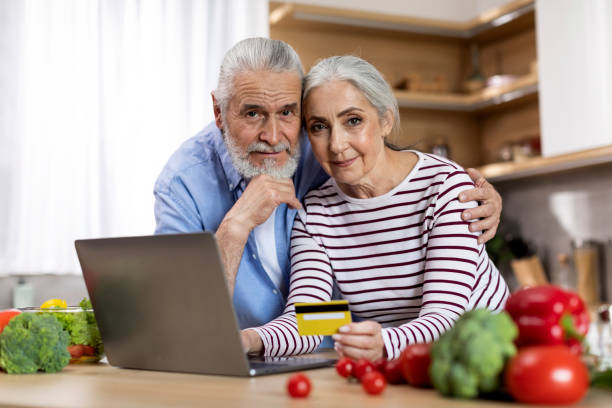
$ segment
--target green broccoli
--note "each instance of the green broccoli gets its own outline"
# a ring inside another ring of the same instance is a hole
[[[62,326],[53,316],[30,313],[22,313],[12,319],[0,335],[0,366],[8,373],[34,373],[40,370],[47,372],[58,372],[70,362],[70,355],[67,349],[69,342],[69,334],[63,330]]]
[[[508,359],[516,354],[516,348],[513,343],[518,334],[518,330],[512,319],[504,312],[495,315],[486,309],[476,309],[466,313],[458,319],[453,328],[443,334],[432,347],[430,373],[433,385],[444,395],[466,398],[474,398],[481,392],[493,392],[499,388],[499,378]]]

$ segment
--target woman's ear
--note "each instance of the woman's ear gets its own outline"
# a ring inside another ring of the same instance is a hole
[[[383,116],[381,121],[383,138],[389,135],[391,132],[393,128],[394,119],[394,115],[392,111],[391,110],[387,110]]]

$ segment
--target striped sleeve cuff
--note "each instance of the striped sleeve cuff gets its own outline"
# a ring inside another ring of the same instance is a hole
[[[389,330],[384,328],[383,328],[381,332],[384,344],[384,346],[386,353],[386,358],[389,360],[395,359],[399,358],[399,350],[395,348],[391,340]]]
[[[263,344],[263,348],[262,353],[265,356],[271,356],[272,346],[271,335],[268,331],[261,327],[255,327],[250,329],[254,330],[259,335],[261,339]]]

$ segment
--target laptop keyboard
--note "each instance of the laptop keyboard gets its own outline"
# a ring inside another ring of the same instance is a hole
[[[250,366],[254,368],[270,366],[270,365],[279,366],[305,365],[312,364],[317,364],[323,362],[329,362],[331,359],[316,357],[305,357],[301,356],[297,357],[279,357],[249,356],[249,362]]]

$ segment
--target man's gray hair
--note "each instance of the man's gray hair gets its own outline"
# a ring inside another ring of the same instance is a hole
[[[303,100],[305,100],[310,92],[315,88],[332,81],[341,80],[347,81],[361,91],[370,103],[377,111],[380,119],[382,120],[386,112],[390,110],[393,115],[393,123],[392,132],[399,132],[400,124],[400,119],[397,101],[389,85],[384,79],[380,72],[370,63],[358,57],[347,55],[345,56],[333,56],[322,60],[313,67],[306,76],[304,80],[304,85]]]
[[[225,55],[221,64],[218,82],[214,95],[221,109],[222,114],[225,114],[228,105],[233,93],[235,75],[243,72],[266,71],[279,73],[286,72],[296,72],[302,80],[304,75],[303,67],[299,57],[293,48],[288,44],[282,41],[259,37],[245,39],[234,45]]]

